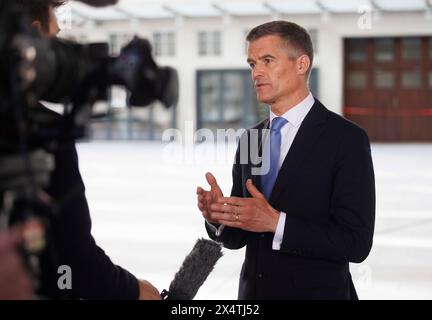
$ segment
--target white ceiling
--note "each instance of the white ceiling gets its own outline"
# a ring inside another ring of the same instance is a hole
[[[417,11],[432,9],[432,0],[229,0],[147,0],[120,0],[116,6],[101,8],[95,8],[76,2],[70,2],[66,5],[72,9],[72,15],[82,19],[101,20],[122,20],[134,18],[141,19],[152,19],[173,18],[177,16],[192,17],[209,17],[230,15],[235,16],[285,14],[294,15],[298,14],[343,13],[357,13],[366,6],[386,12]]]

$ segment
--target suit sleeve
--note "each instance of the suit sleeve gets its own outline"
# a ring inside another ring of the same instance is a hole
[[[214,229],[209,227],[206,222],[205,225],[210,238],[218,242],[221,242],[225,248],[232,249],[239,249],[245,246],[247,237],[247,232],[241,229],[229,227],[225,227],[219,236],[217,236]],[[243,197],[242,186],[242,165],[240,162],[240,143],[237,149],[232,171],[233,187],[232,185],[231,196],[239,197]]]
[[[139,288],[137,279],[129,272],[114,264],[107,255],[96,243],[91,233],[91,221],[88,204],[85,195],[85,188],[79,170],[76,149],[73,141],[66,141],[61,144],[56,155],[56,168],[52,176],[51,185],[49,192],[60,203],[60,208],[53,222],[52,230],[58,263],[70,266],[72,271],[72,287],[73,295],[85,299],[137,299],[139,295]]]
[[[308,257],[358,263],[362,262],[368,255],[371,249],[374,229],[375,211],[375,189],[374,174],[369,139],[363,130],[355,128],[346,133],[341,142],[336,160],[330,206],[330,218],[328,222],[321,224],[303,220],[299,217],[294,217],[287,212],[285,226],[284,237],[281,248],[282,251]]]

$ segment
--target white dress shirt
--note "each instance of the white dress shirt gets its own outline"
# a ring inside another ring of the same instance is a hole
[[[300,127],[303,121],[315,102],[315,100],[311,93],[305,98],[305,99],[281,116],[289,122],[281,128],[281,149],[279,163],[279,169],[280,169],[288,153]],[[276,231],[273,240],[272,246],[273,250],[280,250],[281,245],[283,238],[285,223],[286,213],[282,212],[281,211]],[[277,117],[274,113],[270,111],[270,123],[276,117]]]
[[[279,169],[280,169],[288,153],[296,135],[304,119],[311,109],[315,102],[315,100],[311,93],[305,98],[305,99],[281,116],[289,122],[281,128],[281,149],[279,163]],[[282,243],[285,225],[286,213],[281,211],[277,227],[273,240],[272,249],[275,250],[280,250],[281,244]],[[214,225],[207,223],[215,232],[218,237],[224,229],[224,225],[220,225],[218,229]],[[278,117],[270,110],[270,124],[275,117]]]

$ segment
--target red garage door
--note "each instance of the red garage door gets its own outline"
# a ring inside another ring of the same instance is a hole
[[[407,37],[401,38],[345,39],[345,51],[344,114],[347,118],[357,123],[365,129],[373,141],[432,141],[432,37]]]

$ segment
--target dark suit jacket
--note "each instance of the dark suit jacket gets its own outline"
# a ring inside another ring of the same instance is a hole
[[[233,228],[225,228],[219,237],[206,225],[210,237],[230,249],[238,249],[246,246],[246,254],[240,277],[239,299],[357,299],[349,269],[349,262],[360,263],[367,257],[371,249],[374,229],[375,207],[375,197],[374,174],[369,141],[366,133],[359,127],[325,108],[317,99],[311,110],[305,118],[285,159],[278,176],[269,201],[273,208],[286,213],[286,219],[283,239],[280,251],[272,250],[273,233],[255,233]],[[238,148],[233,169],[233,185],[231,195],[241,197],[251,197],[245,186],[246,179],[252,178],[255,185],[261,189],[259,175],[250,175],[253,163],[249,158],[249,164],[240,164],[240,152]],[[255,129],[268,128],[269,121],[265,120],[256,126]],[[249,129],[245,135],[251,135]]]
[[[57,299],[61,298],[72,299],[76,298],[89,299],[137,299],[139,295],[139,289],[137,279],[127,271],[113,263],[105,253],[96,243],[91,233],[91,219],[85,193],[85,188],[79,171],[78,160],[75,144],[72,138],[65,137],[60,139],[58,146],[53,149],[55,157],[56,166],[51,176],[51,181],[47,191],[55,199],[58,206],[56,215],[49,221],[48,248],[42,257],[42,280],[39,294],[44,297]],[[57,281],[61,275],[56,272],[60,265],[67,265],[71,267],[72,273],[72,290],[58,290]],[[45,108],[47,114],[53,113]]]

